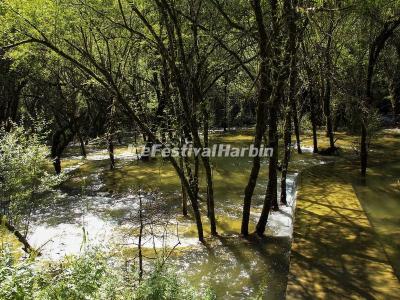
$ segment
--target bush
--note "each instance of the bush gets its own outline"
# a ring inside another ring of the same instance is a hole
[[[28,300],[95,300],[120,300],[124,299],[141,300],[158,300],[166,299],[171,300],[216,299],[210,290],[203,294],[196,291],[185,283],[175,274],[160,264],[156,264],[151,273],[139,284],[135,270],[126,270],[115,261],[108,259],[99,251],[90,250],[77,257],[69,257],[62,262],[53,266],[40,264],[28,260],[16,261],[7,249],[2,249],[0,253],[0,300],[17,300],[21,299]]]
[[[10,204],[10,215],[14,218],[22,214],[30,208],[35,208],[33,201],[37,199],[36,195],[49,189],[60,182],[61,178],[53,176],[47,173],[49,162],[47,158],[49,151],[41,139],[40,135],[30,132],[26,132],[22,126],[14,125],[10,131],[0,130],[0,187],[2,200],[7,200]]]

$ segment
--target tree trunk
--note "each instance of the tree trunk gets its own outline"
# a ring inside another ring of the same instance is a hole
[[[328,36],[327,47],[325,55],[326,73],[326,82],[324,98],[324,112],[326,120],[327,134],[329,138],[330,148],[334,149],[335,145],[334,144],[334,137],[332,120],[331,111],[331,93],[332,85],[331,81],[332,73],[332,53],[331,55],[332,48],[332,44],[334,28],[333,11],[331,14],[331,18],[328,32]]]
[[[284,142],[284,158],[282,164],[281,186],[281,195],[280,200],[282,204],[287,205],[287,200],[286,183],[289,163],[290,159],[291,147],[291,132],[292,128],[291,123],[291,113],[290,108],[288,108],[286,114],[285,121]]]
[[[216,234],[217,236],[216,221],[215,210],[214,195],[213,186],[212,171],[210,163],[208,157],[203,157],[203,163],[205,168],[207,183],[207,195],[208,211],[208,215],[210,222],[211,230],[211,234],[215,236]]]
[[[297,112],[296,93],[296,87],[298,71],[297,70],[297,38],[298,40],[296,21],[296,13],[295,9],[297,5],[297,0],[286,0],[284,5],[287,25],[289,33],[289,38],[287,48],[287,54],[289,54],[290,69],[289,72],[289,93],[287,101],[287,105],[285,115],[284,140],[284,156],[282,164],[281,185],[281,192],[280,203],[287,205],[287,200],[286,183],[291,151],[292,118],[293,115],[296,137],[297,149],[299,154],[301,154],[300,136]]]
[[[110,170],[113,170],[115,167],[115,163],[114,150],[114,146],[113,141],[110,135],[108,138],[108,152],[110,160]]]
[[[225,132],[227,132],[229,128],[228,114],[228,82],[227,77],[225,77],[224,90],[224,113],[223,130]]]
[[[367,130],[366,126],[364,122],[362,122],[361,142],[360,152],[361,166],[361,176],[365,177],[367,172],[367,164],[368,156],[367,137]]]
[[[295,98],[291,100],[292,105],[293,117],[294,128],[295,132],[297,149],[298,154],[302,154],[301,144],[300,135],[300,128],[297,110],[297,105],[296,100]]]
[[[317,153],[319,152],[318,147],[317,125],[316,110],[315,96],[312,89],[310,91],[310,120],[312,125],[313,143],[313,153]]]
[[[211,231],[211,235],[217,235],[216,220],[215,212],[214,193],[213,187],[212,168],[209,157],[203,157],[203,164],[205,168],[206,175],[207,181],[207,200],[208,216],[210,221]],[[204,146],[206,149],[209,145],[208,132],[209,128],[208,119],[208,112],[206,107],[203,107],[203,138]]]
[[[139,195],[139,225],[140,223],[139,231],[138,248],[139,268],[139,282],[141,282],[143,277],[143,263],[142,244],[142,239],[144,227],[143,217],[142,202],[142,196],[140,192]]]
[[[61,174],[62,168],[61,164],[61,160],[59,156],[56,156],[53,160],[53,164],[55,171],[55,172],[57,175]]]
[[[269,166],[268,183],[263,207],[260,218],[257,224],[256,229],[257,234],[262,235],[265,231],[266,226],[271,208],[275,210],[279,210],[279,206],[277,200],[277,175],[278,153],[278,143],[277,120],[277,112],[274,104],[269,109],[269,147],[273,149],[273,154],[269,160]]]
[[[254,147],[259,149],[261,146],[263,137],[266,127],[265,121],[267,108],[267,102],[272,90],[270,83],[270,76],[268,68],[268,59],[271,54],[271,49],[269,44],[267,43],[268,39],[266,28],[264,22],[263,9],[262,11],[260,0],[252,0],[251,3],[256,19],[259,38],[260,62],[259,91],[258,96],[256,116],[256,123],[254,143]],[[256,155],[253,159],[253,164],[247,185],[245,189],[243,204],[243,211],[241,229],[241,234],[245,236],[249,234],[248,230],[250,217],[251,202],[258,177],[261,164],[260,156]]]
[[[111,104],[110,119],[108,129],[107,138],[108,148],[108,152],[110,160],[110,170],[116,169],[115,168],[115,164],[114,149],[113,138],[115,130],[115,120],[114,122],[116,108],[115,107],[115,99],[113,98],[112,97]]]
[[[4,225],[10,233],[11,232],[18,240],[18,241],[22,243],[24,247],[22,248],[24,252],[28,253],[29,254],[35,251],[33,249],[30,245],[26,238],[10,223],[5,219],[5,217],[0,214],[0,224]],[[40,255],[40,253],[38,253],[36,254]]]
[[[86,150],[85,148],[85,144],[81,134],[79,132],[78,134],[78,138],[80,143],[81,153],[82,157],[86,158],[87,156]]]
[[[53,164],[55,171],[55,172],[58,176],[60,174],[62,170],[61,165],[61,156],[63,152],[70,142],[73,140],[74,134],[71,126],[67,126],[61,129],[56,130],[56,131],[53,135],[52,139],[51,156],[53,160]]]
[[[183,182],[181,180],[181,184],[182,202],[182,212],[183,216],[187,216],[188,215],[187,198],[187,193]],[[181,156],[180,161],[180,166],[183,170],[183,160]]]

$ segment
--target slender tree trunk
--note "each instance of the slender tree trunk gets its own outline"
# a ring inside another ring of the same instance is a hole
[[[210,220],[211,230],[211,235],[217,235],[216,220],[215,212],[214,193],[213,187],[212,168],[209,157],[203,157],[203,164],[205,168],[206,175],[207,181],[207,200],[208,216]],[[206,107],[203,107],[203,140],[204,146],[206,149],[209,145],[208,132],[209,128],[208,117],[208,111]]]
[[[263,9],[262,11],[260,0],[252,0],[251,3],[256,19],[259,38],[260,59],[261,61],[260,65],[259,88],[257,103],[255,136],[254,141],[254,147],[259,149],[261,146],[263,137],[266,127],[265,121],[267,108],[267,102],[271,93],[270,76],[268,68],[268,60],[271,54],[271,49],[267,42],[268,38],[264,22]],[[247,236],[249,233],[248,227],[249,227],[251,203],[254,191],[260,170],[261,162],[260,156],[256,155],[253,159],[253,164],[247,185],[245,189],[243,204],[243,211],[241,229],[241,234]]]
[[[6,229],[10,232],[17,238],[19,242],[21,242],[24,247],[22,248],[24,252],[28,253],[29,254],[35,251],[33,249],[25,237],[10,223],[6,220],[4,216],[0,214],[0,224],[4,225]]]
[[[334,144],[334,137],[332,120],[331,111],[331,98],[332,82],[331,84],[332,76],[332,47],[334,28],[334,22],[333,18],[334,14],[332,11],[331,18],[328,32],[328,36],[327,47],[325,55],[326,73],[326,81],[324,99],[324,112],[326,120],[327,134],[329,138],[330,148],[334,149],[335,145]]]
[[[366,126],[364,122],[362,122],[361,142],[360,152],[361,164],[361,176],[365,177],[367,172],[368,151],[367,142],[367,130]]]
[[[187,192],[185,188],[184,184],[181,179],[181,186],[182,208],[182,212],[183,216],[187,216],[188,215],[187,198]],[[182,155],[180,155],[179,160],[179,166],[181,170],[184,170],[184,161]],[[181,147],[183,146],[181,145],[180,145]]]
[[[78,131],[78,138],[80,143],[81,153],[82,157],[86,158],[87,156],[85,145],[84,141],[81,134]]]
[[[113,141],[111,136],[109,136],[108,139],[108,152],[110,160],[110,170],[113,170],[115,167],[115,163],[114,150],[114,146]]]
[[[108,132],[107,136],[108,148],[108,152],[110,160],[110,170],[111,170],[115,169],[115,165],[114,148],[113,140],[115,129],[115,120],[114,122],[115,114],[115,99],[113,98],[111,103],[110,120]]]
[[[312,125],[313,143],[313,153],[317,153],[319,152],[318,147],[317,125],[316,110],[315,96],[312,89],[310,91],[310,120]]]
[[[297,150],[298,154],[302,154],[301,144],[300,133],[300,128],[298,115],[297,110],[297,105],[295,97],[293,100],[291,100],[292,105],[293,117],[294,128],[296,139]]]
[[[287,190],[286,192],[287,185],[286,183],[291,151],[292,118],[293,115],[296,135],[297,149],[299,154],[301,154],[301,150],[300,139],[297,116],[296,93],[297,73],[297,42],[298,38],[296,22],[296,12],[297,0],[290,1],[286,0],[285,3],[285,10],[287,17],[287,23],[289,31],[288,51],[290,55],[289,92],[287,110],[285,115],[284,144],[284,158],[282,163],[281,186],[281,196],[280,202],[285,205],[287,205]],[[296,122],[297,124],[297,130],[296,127]]]
[[[211,232],[212,235],[217,235],[216,224],[215,208],[214,199],[213,186],[212,171],[210,163],[209,157],[203,156],[201,157],[206,175],[208,196],[207,194],[207,206],[208,216],[210,220]],[[194,143],[195,147],[203,147],[201,142],[197,131],[192,130],[192,134],[194,139]],[[195,160],[196,173],[198,177],[198,162],[199,158],[196,155]],[[198,128],[195,123],[191,128]]]
[[[170,155],[169,159],[174,168],[177,172],[187,196],[189,197],[193,211],[196,223],[198,234],[199,241],[203,242],[204,240],[203,227],[201,217],[198,200],[198,182],[195,180],[190,167],[189,162],[187,157],[183,158],[186,166],[187,172],[189,179],[189,181],[186,179],[184,170],[181,168],[179,166],[175,159]]]
[[[225,77],[224,90],[224,118],[223,131],[226,132],[227,132],[229,128],[228,121],[228,86],[228,82],[227,77]]]
[[[57,175],[61,174],[62,168],[61,164],[61,160],[59,156],[56,156],[53,160],[53,164],[55,171],[55,172]]]
[[[273,74],[272,79],[275,83],[275,91],[271,98],[268,108],[269,110],[269,129],[268,133],[269,141],[269,147],[273,149],[273,154],[269,160],[269,165],[268,182],[263,207],[260,218],[256,227],[256,231],[258,235],[262,235],[265,231],[266,226],[271,208],[275,210],[279,210],[279,207],[277,199],[277,179],[278,157],[278,108],[279,108],[284,96],[283,90],[285,86],[286,78],[282,74],[288,74],[288,66],[291,61],[291,57],[286,51],[283,66],[280,58],[282,57],[283,40],[280,36],[281,29],[279,25],[278,9],[279,9],[277,0],[270,0],[273,34],[276,38],[273,42],[274,56],[272,64]]]
[[[256,229],[257,234],[262,235],[265,231],[266,226],[271,208],[275,210],[279,210],[277,199],[277,175],[278,153],[278,143],[277,120],[277,112],[275,107],[270,106],[269,111],[269,147],[273,149],[273,154],[269,160],[269,168],[268,181],[266,193],[263,207],[260,218],[257,224]]]
[[[138,250],[139,266],[139,282],[141,282],[143,277],[143,263],[142,244],[142,240],[144,225],[143,220],[142,201],[142,196],[139,192],[139,222],[140,226],[139,231]]]
[[[55,172],[58,176],[60,174],[62,170],[61,163],[61,156],[63,152],[70,142],[73,140],[74,134],[71,126],[67,126],[67,127],[60,129],[56,130],[56,131],[53,135],[52,139],[51,156],[53,160],[53,164],[55,171]]]
[[[298,154],[302,154],[301,146],[300,133],[300,128],[297,105],[296,96],[296,87],[298,74],[297,57],[298,48],[299,40],[302,38],[298,32],[297,23],[298,16],[297,15],[297,11],[298,0],[284,0],[284,7],[286,16],[286,20],[289,33],[288,47],[288,51],[290,56],[290,64],[289,87],[289,102],[291,110],[289,118],[293,120],[295,134],[296,138],[296,142]],[[290,125],[290,135],[291,133],[291,123]]]
[[[210,163],[208,157],[203,157],[203,162],[205,169],[207,181],[207,195],[208,211],[208,215],[210,222],[211,230],[211,234],[213,235],[217,235],[216,221],[215,210],[214,195],[213,186],[212,171]]]
[[[281,195],[280,200],[282,204],[287,205],[287,193],[286,189],[287,185],[286,183],[289,163],[290,159],[291,147],[291,133],[292,129],[291,122],[291,112],[290,108],[288,108],[286,114],[285,120],[284,141],[284,158],[282,164],[281,186]]]

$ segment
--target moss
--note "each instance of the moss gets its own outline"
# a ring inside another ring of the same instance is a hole
[[[16,237],[11,233],[2,225],[0,223],[0,251],[4,250],[6,248],[10,249],[15,259],[15,260],[19,260],[22,256],[24,253],[22,249],[22,246]]]

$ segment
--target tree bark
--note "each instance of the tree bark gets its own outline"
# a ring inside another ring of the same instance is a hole
[[[316,109],[315,96],[313,91],[311,88],[309,98],[310,96],[310,120],[312,125],[313,143],[313,153],[317,153],[319,152],[318,147],[317,125],[317,121],[316,114],[317,114]]]
[[[181,179],[181,186],[182,208],[182,212],[183,216],[187,216],[188,215],[187,200],[187,193],[184,184]],[[180,156],[179,161],[180,168],[183,170],[184,168],[184,164],[182,156]]]
[[[324,112],[326,120],[327,134],[329,139],[330,149],[334,149],[335,145],[334,144],[334,137],[332,120],[331,111],[331,106],[332,74],[332,48],[334,28],[333,11],[331,14],[331,18],[329,26],[328,33],[327,43],[325,56],[326,78],[324,98]]]
[[[116,169],[115,168],[115,163],[114,150],[114,146],[113,141],[111,136],[109,136],[108,139],[108,152],[110,160],[110,170]]]
[[[269,131],[268,135],[269,139],[269,147],[273,149],[273,154],[269,160],[269,168],[268,181],[264,203],[260,218],[257,224],[256,229],[257,234],[262,235],[265,231],[266,226],[271,208],[275,210],[279,210],[279,206],[277,200],[277,175],[278,153],[278,143],[277,120],[277,110],[272,104],[269,108]]]
[[[86,158],[87,156],[85,145],[84,141],[81,134],[79,133],[81,132],[78,132],[78,136],[79,142],[80,143],[81,153],[82,157]]]
[[[10,223],[5,219],[5,217],[0,214],[0,221],[5,227],[10,232],[17,238],[19,242],[21,242],[24,247],[22,248],[24,252],[30,254],[35,251],[33,249],[25,237]],[[40,255],[40,253],[36,253],[39,255]]]
[[[291,100],[292,105],[293,117],[294,128],[296,139],[297,150],[298,154],[302,154],[301,144],[300,133],[300,128],[298,115],[297,110],[297,103],[295,98]]]
[[[69,125],[65,127],[57,130],[56,130],[52,138],[51,156],[53,160],[53,164],[55,171],[57,175],[61,173],[62,170],[61,165],[61,156],[65,149],[68,145],[73,139],[74,135],[72,128],[73,127]]]
[[[258,34],[258,38],[260,57],[259,93],[258,93],[256,117],[256,123],[254,143],[254,147],[259,149],[261,146],[263,137],[266,127],[265,121],[267,108],[267,101],[271,94],[270,76],[268,68],[268,63],[271,53],[271,49],[268,40],[267,32],[263,18],[264,16],[260,0],[251,0],[251,5],[256,18]],[[260,156],[253,157],[253,164],[247,185],[245,189],[245,193],[243,203],[243,211],[241,229],[241,234],[246,236],[250,233],[248,229],[249,225],[251,204],[252,198],[258,177],[261,164]]]
[[[281,186],[281,193],[280,202],[285,205],[287,205],[287,194],[286,189],[287,185],[286,183],[289,163],[290,159],[291,147],[291,133],[292,129],[291,122],[291,109],[287,107],[287,110],[285,118],[284,140],[284,158],[282,164]]]

